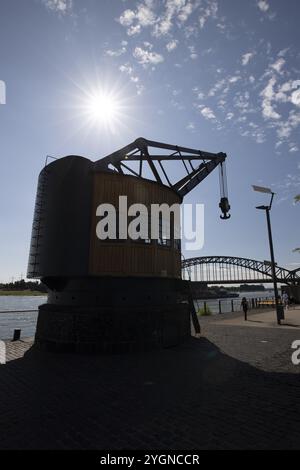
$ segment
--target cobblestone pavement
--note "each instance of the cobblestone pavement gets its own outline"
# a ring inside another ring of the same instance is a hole
[[[87,355],[53,354],[37,351],[27,342],[7,343],[8,363],[0,366],[0,449],[45,449],[192,449],[300,448],[300,366],[294,366],[291,361],[291,341],[300,338],[300,331],[265,328],[233,327],[205,319],[202,323],[203,336],[178,347],[155,352],[115,355]]]

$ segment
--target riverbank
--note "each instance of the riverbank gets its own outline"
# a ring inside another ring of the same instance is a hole
[[[21,290],[17,291],[13,290],[9,291],[10,290],[0,290],[0,296],[45,296],[48,294],[43,292],[37,291],[25,290]]]

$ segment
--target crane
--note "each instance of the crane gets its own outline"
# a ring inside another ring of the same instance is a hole
[[[215,168],[219,166],[220,193],[220,201],[219,206],[222,213],[219,217],[224,220],[230,218],[229,212],[230,208],[228,198],[225,162],[227,155],[221,152],[215,153],[169,144],[154,141],[143,138],[138,138],[133,142],[101,159],[94,163],[94,170],[111,171],[115,171],[123,175],[126,172],[139,178],[145,178],[145,165],[150,170],[155,181],[168,186],[174,190],[182,199],[185,196],[208,176]],[[186,175],[177,181],[172,182],[164,165],[165,162],[182,161]],[[138,168],[133,169],[129,164],[133,162],[138,163]],[[159,149],[163,152],[152,151],[149,149]]]

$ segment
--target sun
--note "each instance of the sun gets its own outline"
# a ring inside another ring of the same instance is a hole
[[[87,100],[86,110],[88,114],[92,121],[97,122],[101,124],[111,124],[118,118],[120,111],[120,104],[116,96],[111,93],[101,91],[97,91],[89,96]]]
[[[129,125],[134,115],[134,98],[132,94],[128,93],[128,87],[118,80],[110,79],[106,78],[101,81],[96,80],[93,84],[91,81],[86,79],[84,84],[74,83],[79,92],[73,95],[74,104],[71,106],[74,111],[73,118],[79,121],[79,129],[84,130],[88,133],[99,132],[107,134],[119,134],[126,129],[128,131]]]

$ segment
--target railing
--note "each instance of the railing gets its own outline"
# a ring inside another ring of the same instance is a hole
[[[38,309],[31,309],[27,310],[6,310],[0,311],[0,314],[15,313],[29,313],[38,312]]]
[[[242,311],[241,302],[242,298],[231,298],[220,299],[198,300],[194,300],[195,304],[196,311],[203,308],[204,312],[209,311],[213,314],[218,314],[234,312],[238,312]],[[275,297],[263,297],[247,298],[248,304],[248,310],[259,309],[264,309],[272,307],[275,307]]]

